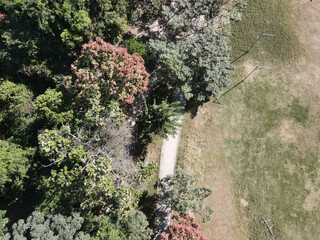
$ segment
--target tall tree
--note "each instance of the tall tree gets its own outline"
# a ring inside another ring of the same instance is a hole
[[[162,32],[160,31],[158,39],[153,39],[149,41],[149,47],[152,51],[156,60],[161,67],[157,72],[157,77],[163,81],[167,81],[172,86],[181,88],[185,96],[186,100],[192,100],[197,103],[208,101],[211,96],[217,97],[221,89],[230,83],[228,71],[231,67],[229,59],[229,50],[228,41],[219,28],[223,22],[229,15],[220,14],[219,6],[221,1],[215,0],[202,0],[198,1],[188,0],[175,0],[163,6],[162,17],[164,23]]]
[[[50,160],[45,166],[51,168],[51,176],[43,181],[45,185],[45,200],[42,205],[42,209],[50,210],[56,208],[61,209],[61,211],[69,211],[73,209],[79,210],[86,214],[109,214],[114,216],[118,216],[127,212],[137,205],[139,197],[139,192],[134,188],[136,169],[134,164],[126,149],[127,145],[131,143],[130,132],[125,125],[119,128],[111,124],[111,122],[105,122],[105,125],[97,128],[84,127],[73,132],[69,126],[64,126],[58,130],[47,130],[39,135],[39,141],[40,151],[43,156]]]
[[[31,130],[33,122],[34,124],[35,118],[32,113],[34,112],[33,103],[33,94],[31,90],[22,84],[17,84],[10,81],[4,81],[0,83],[0,133],[3,138],[9,138],[13,136],[16,137],[16,140],[21,139],[18,143],[24,144],[29,143],[29,140],[33,133]]]

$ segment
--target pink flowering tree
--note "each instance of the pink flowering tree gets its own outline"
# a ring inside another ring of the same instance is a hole
[[[65,87],[75,94],[79,100],[83,100],[95,104],[106,104],[113,99],[118,100],[122,103],[126,103],[130,104],[134,101],[136,94],[142,94],[147,90],[147,86],[149,79],[149,75],[145,68],[143,58],[137,54],[130,55],[125,48],[117,47],[102,40],[101,38],[97,37],[96,41],[90,40],[88,44],[83,44],[81,54],[75,62],[71,65],[72,75],[65,78]]]
[[[170,226],[169,233],[163,233],[162,236],[161,240],[207,240],[207,239],[204,233],[200,228],[198,224],[195,223],[193,218],[192,218],[187,214],[182,214],[178,215],[174,215],[173,218],[173,224]]]

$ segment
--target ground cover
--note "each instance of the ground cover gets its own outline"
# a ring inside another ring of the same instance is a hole
[[[241,80],[258,65],[269,66],[273,69],[257,71],[244,83],[221,99],[222,105],[209,103],[202,107],[195,118],[186,115],[182,132],[179,163],[182,167],[190,171],[199,173],[202,184],[212,188],[214,193],[207,203],[216,210],[212,222],[202,226],[209,239],[270,239],[269,233],[261,222],[261,217],[271,218],[275,235],[280,239],[316,239],[320,232],[318,225],[320,218],[320,181],[319,152],[320,133],[319,124],[320,110],[319,79],[320,73],[317,67],[320,58],[318,49],[320,32],[316,25],[320,4],[308,1],[266,0],[250,0],[241,22],[232,24],[231,42],[233,49],[232,54],[233,60],[245,52],[261,33],[272,33],[277,37],[261,39],[251,51],[236,62],[232,79],[234,83]]]

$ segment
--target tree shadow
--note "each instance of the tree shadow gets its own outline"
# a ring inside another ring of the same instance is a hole
[[[154,229],[155,225],[156,211],[156,205],[158,200],[158,196],[156,193],[152,195],[149,195],[147,191],[145,191],[143,192],[138,205],[139,209],[145,214],[150,225],[150,228]]]

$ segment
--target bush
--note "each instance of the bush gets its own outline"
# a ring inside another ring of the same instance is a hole
[[[199,227],[199,225],[195,223],[193,218],[192,218],[187,214],[180,214],[180,216],[174,215],[173,218],[173,223],[171,227],[170,225],[169,233],[163,233],[162,238],[161,240],[207,240],[207,239],[204,233]]]
[[[137,53],[138,54],[145,59],[147,53],[146,44],[145,44],[141,42],[136,40],[137,39],[132,38],[132,39],[125,40],[125,45],[127,49],[127,51],[131,54]]]

